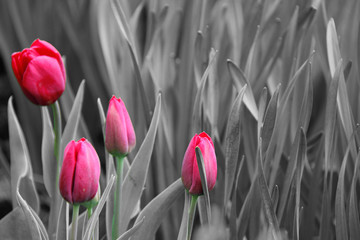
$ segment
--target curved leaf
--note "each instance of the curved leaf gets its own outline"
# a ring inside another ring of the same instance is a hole
[[[84,240],[90,239],[92,233],[93,233],[95,226],[96,222],[99,220],[99,216],[101,212],[104,205],[108,199],[109,197],[110,192],[115,180],[115,176],[113,174],[109,180],[109,181],[101,197],[95,210],[89,220],[87,224],[85,232],[83,238]]]
[[[150,202],[146,206],[140,213],[135,223],[136,224],[144,218],[144,222],[140,228],[134,234],[131,239],[134,240],[140,240],[153,239],[156,231],[160,225],[162,220],[163,220],[165,215],[173,203],[180,197],[184,190],[184,188],[181,179],[178,179]]]
[[[50,197],[56,196],[54,195],[56,180],[56,159],[54,153],[54,134],[49,114],[47,107],[41,107],[42,114],[42,118],[43,130],[41,150],[42,161],[43,171],[43,176],[45,187]]]
[[[69,116],[62,135],[60,151],[60,161],[62,161],[62,155],[67,144],[76,137],[76,133],[77,131],[80,118],[84,95],[85,80],[83,80],[80,85],[77,93]]]
[[[224,206],[226,206],[229,199],[235,175],[236,166],[238,159],[240,143],[240,122],[242,117],[240,108],[242,103],[243,97],[247,87],[246,84],[240,91],[237,97],[234,101],[228,121],[227,125],[226,136],[226,144],[225,173],[225,183],[224,202]]]
[[[228,69],[232,80],[234,85],[238,92],[240,92],[241,88],[246,85],[248,85],[247,90],[244,97],[244,102],[247,107],[255,119],[258,120],[258,110],[252,90],[249,80],[248,80],[243,72],[230,60],[228,60],[227,63]]]
[[[155,108],[153,118],[151,122],[149,130],[136,156],[131,165],[122,185],[122,190],[120,210],[120,215],[122,220],[120,223],[119,232],[120,234],[126,231],[129,222],[132,214],[137,203],[141,196],[146,179],[155,139],[161,111],[161,95],[159,94]]]
[[[34,228],[38,231],[32,232],[31,237],[32,235],[32,239],[45,239],[45,240],[49,239],[46,229],[39,217],[34,211],[26,202],[21,196],[19,192],[17,190],[17,199],[26,217],[29,226],[34,225]]]
[[[22,195],[26,201],[35,211],[35,212],[39,212],[39,199],[36,190],[34,182],[31,164],[29,154],[24,135],[14,110],[12,101],[12,97],[10,97],[8,103],[8,113],[9,135],[10,150],[11,170],[11,186],[12,202],[14,209],[17,205],[17,191],[19,191]]]

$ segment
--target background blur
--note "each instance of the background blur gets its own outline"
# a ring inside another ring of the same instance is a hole
[[[251,86],[255,102],[259,102],[264,86],[268,89],[268,101],[281,82],[281,94],[285,91],[293,75],[312,53],[310,82],[313,88],[313,98],[308,127],[304,129],[307,138],[315,147],[324,129],[326,97],[331,78],[326,49],[326,26],[331,17],[336,25],[351,111],[354,123],[359,122],[360,117],[359,100],[359,33],[360,5],[358,0],[289,0],[211,0],[207,1],[177,0],[120,0],[129,28],[120,29],[109,0],[66,0],[62,1],[48,0],[1,0],[0,5],[0,136],[1,188],[8,189],[9,155],[7,120],[7,100],[13,95],[17,114],[28,144],[33,169],[40,193],[42,188],[41,143],[42,126],[40,108],[32,104],[24,97],[11,69],[11,54],[28,47],[37,37],[54,45],[65,58],[67,77],[65,97],[60,99],[64,123],[73,103],[67,100],[74,98],[81,81],[86,80],[85,95],[78,137],[86,136],[93,143],[101,159],[104,159],[104,147],[97,102],[99,97],[106,112],[109,99],[114,95],[123,99],[133,122],[137,137],[137,149],[140,145],[148,129],[158,92],[162,92],[163,108],[146,187],[143,198],[143,206],[180,176],[182,159],[188,143],[196,131],[205,130],[214,138],[219,167],[218,186],[222,184],[224,172],[226,127],[231,105],[239,89],[229,73],[229,59],[243,72]],[[240,186],[239,201],[243,202],[251,182],[250,177],[254,174],[257,145],[257,122],[254,118],[254,109],[248,107],[243,114],[241,144],[239,156],[246,155],[246,169]],[[280,157],[290,155],[290,147],[294,139],[302,101],[305,96],[306,80],[295,83],[295,90],[291,97],[291,112],[285,135]],[[177,206],[163,229],[176,229],[181,224],[182,202]],[[222,204],[222,188],[216,187],[211,193],[214,204]],[[166,239],[174,239],[177,231],[161,230],[159,234]],[[210,66],[206,83],[202,84],[201,78],[208,64]],[[0,201],[6,204],[10,196],[1,191]],[[199,108],[195,108],[197,93],[201,96]],[[341,162],[334,163],[334,171],[338,173]],[[308,160],[310,169],[315,165],[310,155]],[[345,147],[342,146],[338,153],[341,157]],[[43,207],[43,216],[46,216],[46,203]],[[131,162],[136,150],[128,157]],[[302,73],[300,79],[306,79],[306,74]],[[194,108],[201,111],[194,113]]]

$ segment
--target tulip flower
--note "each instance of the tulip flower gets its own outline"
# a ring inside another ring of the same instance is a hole
[[[198,135],[196,134],[191,140],[185,153],[182,165],[182,180],[185,187],[191,195],[202,195],[203,192],[200,175],[196,158],[195,148],[198,147],[200,148],[203,158],[205,169],[207,183],[209,191],[213,189],[216,181],[217,173],[217,165],[215,152],[213,143],[211,138],[204,131]]]
[[[100,163],[98,155],[92,145],[84,138],[83,138],[76,142],[73,140],[69,142],[64,151],[64,157],[59,179],[59,186],[61,194],[65,200],[72,204],[77,204],[88,201],[94,198],[98,190],[100,171]]]
[[[48,42],[37,39],[32,44],[30,47],[18,52],[12,54],[12,68],[15,75],[22,90],[30,101],[37,105],[49,105],[55,102],[62,94],[65,88],[65,82],[66,78],[64,65],[60,54],[55,47],[54,47]]]
[[[119,157],[123,157],[127,155],[134,147],[136,143],[136,138],[133,126],[131,120],[124,103],[121,99],[114,96],[110,99],[106,120],[106,129],[105,144],[108,152],[115,156]]]

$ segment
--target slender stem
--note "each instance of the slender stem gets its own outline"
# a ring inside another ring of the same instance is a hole
[[[58,188],[59,175],[60,171],[60,155],[61,135],[61,127],[62,129],[61,120],[60,109],[58,101],[57,101],[53,104],[51,104],[53,115],[54,125],[53,123],[55,137],[54,142],[54,153],[56,160],[57,165],[56,180],[56,188]]]
[[[59,180],[60,166],[61,168],[60,161],[60,155],[61,133],[62,129],[61,122],[61,118],[60,109],[58,101],[56,101],[56,102],[50,105],[52,110],[53,116],[53,126],[55,138],[54,141],[54,153],[56,161],[56,179],[54,183],[55,188],[54,192],[54,196],[52,196],[51,203],[49,222],[49,230],[48,230],[50,234],[51,235],[56,232],[57,226],[57,221],[60,208],[61,200],[61,198],[59,190]]]
[[[192,231],[194,218],[195,214],[197,199],[198,199],[198,195],[191,195],[191,201],[189,209],[187,229],[187,240],[190,240],[191,238]]]
[[[73,206],[72,223],[71,233],[70,240],[75,240],[77,236],[78,221],[79,209],[80,205],[76,204],[74,205]]]
[[[121,193],[122,187],[121,189],[122,183],[123,161],[125,156],[123,157],[115,157],[117,164],[116,168],[117,170],[117,177],[115,193],[114,202],[114,209],[112,225],[112,239],[114,240],[118,238],[119,237],[119,233],[120,213],[120,209]]]

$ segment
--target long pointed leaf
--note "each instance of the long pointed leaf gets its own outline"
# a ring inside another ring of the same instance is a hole
[[[132,213],[141,195],[146,179],[149,166],[154,143],[161,112],[161,95],[159,94],[155,108],[153,118],[151,122],[149,130],[126,176],[122,185],[122,190],[120,210],[120,214],[122,221],[120,222],[119,231],[120,234],[126,231]]]
[[[156,231],[160,225],[165,215],[174,202],[180,197],[183,192],[184,188],[181,179],[178,179],[150,202],[140,213],[136,221],[136,223],[145,217],[144,222],[139,230],[135,232],[131,239],[134,240],[142,240],[153,239]]]
[[[12,202],[14,209],[17,205],[17,191],[19,191],[28,204],[37,212],[39,211],[39,200],[35,186],[33,176],[31,164],[29,154],[24,135],[14,110],[11,96],[8,102],[8,114],[9,134],[11,169],[11,188]]]

